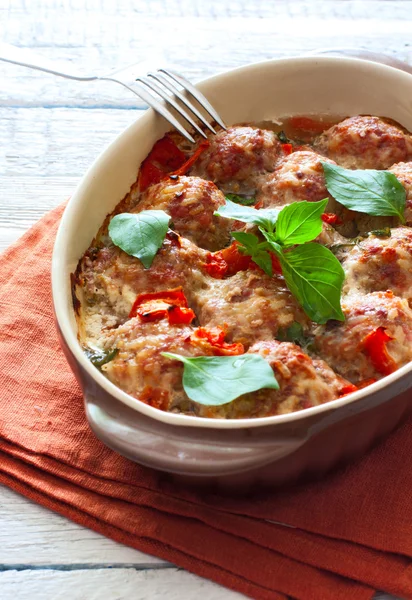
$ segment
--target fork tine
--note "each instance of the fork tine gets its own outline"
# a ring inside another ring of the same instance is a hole
[[[226,130],[226,127],[219,115],[203,94],[196,89],[191,83],[180,75],[172,71],[161,68],[159,71],[165,74],[175,81],[181,85],[200,103],[222,128]]]
[[[137,87],[137,92],[130,87],[126,86],[139,96],[150,106],[157,112],[159,113],[182,134],[186,139],[192,143],[195,143],[195,139],[191,136],[181,124],[167,108],[162,103],[158,101],[149,93],[145,90],[144,86],[140,85],[137,81],[134,85]]]
[[[215,130],[205,118],[198,110],[195,106],[193,106],[174,84],[173,84],[163,75],[159,73],[152,73],[148,73],[148,77],[152,78],[161,83],[179,99],[185,106],[191,110],[196,117],[214,134],[216,134]]]
[[[183,118],[187,120],[190,125],[201,135],[205,138],[207,137],[199,126],[195,122],[179,105],[170,95],[163,91],[163,90],[156,82],[148,81],[144,77],[139,77],[135,80],[142,83],[160,96],[176,110]]]

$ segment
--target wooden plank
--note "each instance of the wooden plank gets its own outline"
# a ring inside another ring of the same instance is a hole
[[[8,42],[33,48],[50,58],[69,61],[89,73],[100,73],[143,60],[161,49],[167,63],[180,70],[194,80],[248,62],[303,53],[325,46],[356,46],[385,52],[411,62],[410,29],[411,1],[395,2],[379,1],[305,2],[221,2],[215,0],[211,3],[172,0],[167,2],[141,2],[132,4],[127,0],[111,3],[96,2],[87,6],[55,2],[31,2],[29,10],[25,0],[10,3],[0,21],[0,35]],[[0,75],[6,83],[0,96],[0,106],[52,106],[115,107],[131,108],[144,106],[135,96],[111,83],[103,82],[82,84],[0,63]],[[196,41],[187,53],[187,43],[196,31]]]
[[[17,239],[44,214],[62,202],[72,194],[78,182],[79,177],[49,177],[51,178],[29,176],[23,177],[0,177],[1,198],[0,203],[0,252],[6,248]]]
[[[167,562],[115,542],[77,524],[30,501],[0,484],[0,571],[15,566],[21,568],[25,565],[40,567],[51,567],[58,564],[61,569],[75,565],[85,568],[92,565],[108,566],[117,565],[140,568],[160,568],[171,567]],[[3,593],[0,597],[4,600]]]
[[[8,600],[9,596],[3,596],[6,589],[12,600],[58,598],[59,585],[65,585],[66,591],[81,584],[85,590],[93,584],[97,592],[116,584],[123,595],[112,597],[125,598],[133,597],[127,595],[129,588],[119,584],[118,576],[126,582],[131,581],[130,585],[136,585],[134,592],[142,590],[153,593],[148,599],[157,598],[154,594],[163,589],[164,582],[169,581],[171,588],[184,594],[175,598],[192,600],[196,592],[204,591],[206,600],[233,598],[244,597],[222,589],[198,577],[190,576],[184,571],[179,571],[170,564],[117,543],[78,525],[28,500],[5,487],[0,486],[0,587],[2,600]],[[168,574],[141,576],[132,570],[167,569]],[[377,594],[373,600],[396,600],[393,596]],[[118,573],[113,579],[106,579],[108,573],[101,567],[110,567],[110,573]],[[90,569],[97,569],[97,575],[90,575]],[[80,596],[87,600],[95,596]],[[32,595],[25,596],[26,588]],[[76,600],[76,596],[70,595],[70,600]],[[113,596],[103,595],[109,599]]]
[[[226,589],[216,584],[175,568],[157,571],[137,571],[133,569],[114,569],[79,570],[71,571],[39,571],[27,570],[19,572],[13,571],[0,572],[0,587],[2,600],[31,600],[35,599],[72,600],[147,600],[192,600],[200,595],[208,600],[240,600],[245,597],[241,594]]]
[[[80,177],[105,147],[128,125],[141,115],[141,112],[132,110],[107,110],[101,109],[87,110],[68,108],[49,109],[39,108],[0,108],[0,131],[0,176],[5,178],[12,177],[40,176],[53,178],[63,176]],[[15,180],[15,186],[19,187],[19,182]]]

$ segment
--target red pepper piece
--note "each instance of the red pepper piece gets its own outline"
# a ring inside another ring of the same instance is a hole
[[[186,158],[185,154],[180,150],[170,137],[166,134],[163,138],[157,141],[154,145],[151,151],[145,160],[158,165],[164,172],[169,172],[178,168],[185,162]]]
[[[190,340],[193,344],[201,347],[207,345],[212,350],[213,354],[218,356],[231,355],[238,355],[244,353],[244,346],[240,343],[236,343],[230,344],[224,341],[225,336],[226,334],[224,329],[220,328],[207,329],[199,326],[191,336]]]
[[[157,141],[150,152],[141,165],[139,180],[140,191],[144,191],[149,186],[159,182],[165,178],[170,171],[174,170],[181,166],[186,161],[186,156],[177,146],[167,134],[162,139]]]
[[[193,310],[189,308],[182,308],[178,306],[174,305],[168,308],[168,315],[169,324],[173,325],[178,324],[190,324],[196,316]]]
[[[137,317],[146,322],[153,322],[164,318],[168,318],[170,324],[189,324],[195,318],[195,314],[188,306],[187,300],[181,287],[171,290],[167,290],[159,292],[145,293],[138,295],[129,314],[129,318]]]
[[[275,273],[281,275],[282,275],[282,270],[280,262],[276,255],[272,253],[270,253],[271,257],[272,267],[273,273]]]
[[[343,224],[343,221],[336,214],[332,213],[323,213],[321,216],[322,221],[328,224],[333,225],[339,225]]]
[[[208,274],[212,277],[217,279],[221,279],[225,276],[227,272],[228,266],[226,262],[222,257],[219,250],[219,252],[212,253],[208,254],[207,258],[207,262],[205,265],[205,269]]]
[[[238,248],[240,244],[235,240],[230,246],[220,251],[220,255],[227,264],[228,268],[226,274],[229,276],[233,275],[240,271],[247,270],[250,266],[252,262],[251,257],[240,252]]]
[[[384,327],[378,327],[364,338],[362,342],[362,346],[364,350],[369,356],[374,367],[378,372],[384,375],[389,375],[397,369],[397,366],[395,362],[388,352],[386,346],[387,343],[394,338],[388,335]]]
[[[238,250],[239,243],[235,241],[228,247],[222,250],[209,254],[205,266],[205,270],[214,278],[220,279],[227,275],[228,276],[235,275],[238,271],[247,270],[253,263],[251,257],[243,254]]]
[[[160,300],[155,300],[153,301],[148,301],[140,305],[136,310],[134,316],[139,316],[140,319],[145,322],[153,322],[167,317],[168,309],[170,305]]]
[[[290,126],[297,130],[304,131],[302,132],[316,134],[321,133],[330,127],[330,123],[325,122],[308,117],[301,116],[290,117],[289,122]]]
[[[236,274],[237,272],[249,269],[262,270],[253,260],[251,256],[246,255],[238,251],[239,242],[235,241],[228,247],[224,249],[208,255],[205,267],[206,272],[213,278],[219,279]],[[270,253],[273,273],[282,274],[282,271],[279,259],[272,253]]]
[[[140,190],[143,191],[147,189],[151,185],[158,183],[165,178],[164,172],[152,163],[145,160],[141,166],[139,178],[139,182]]]
[[[342,387],[339,391],[339,397],[343,397],[352,393],[358,390],[359,389],[356,385],[349,383],[348,383]]]
[[[292,153],[293,148],[292,144],[288,143],[284,143],[283,145],[282,143],[282,149],[285,155],[288,155]]]
[[[176,170],[169,174],[173,176],[178,176],[185,175],[203,152],[210,146],[210,142],[207,140],[205,140],[200,143],[198,147],[192,156],[182,165]]]

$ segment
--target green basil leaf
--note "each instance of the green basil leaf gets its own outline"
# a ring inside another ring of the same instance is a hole
[[[276,338],[280,341],[286,341],[296,343],[304,338],[304,333],[302,325],[295,320],[289,327],[285,328],[279,328]]]
[[[272,261],[270,255],[266,249],[268,244],[264,243],[260,243],[258,238],[255,235],[243,232],[233,232],[232,236],[242,245],[237,249],[244,254],[251,256],[252,259],[267,275],[272,276]]]
[[[368,233],[369,237],[371,235],[382,238],[391,237],[391,229],[390,227],[386,227],[382,229],[372,230]]]
[[[214,214],[223,217],[251,224],[259,225],[270,231],[274,229],[279,211],[278,209],[257,209],[252,207],[242,206],[228,200],[226,200],[226,204],[221,206]]]
[[[113,360],[118,353],[118,349],[117,348],[109,350],[93,349],[85,349],[84,352],[86,356],[92,363],[95,367],[100,368],[105,364]]]
[[[268,232],[263,229],[263,228],[259,227],[259,230],[268,242],[270,248],[278,254],[282,253],[282,246],[278,243],[276,235],[273,233]]]
[[[335,255],[339,255],[342,251],[355,246],[358,244],[358,241],[349,241],[345,243],[339,243],[328,246],[328,249]]]
[[[252,259],[270,278],[273,274],[272,265],[272,261],[269,253],[265,251],[260,251],[252,255]]]
[[[281,143],[290,143],[290,141],[287,136],[283,130],[282,130],[278,132],[277,135],[278,138]]]
[[[338,166],[322,162],[326,182],[326,186],[330,194],[340,203],[349,209],[375,216],[396,216],[405,223],[404,214],[406,203],[406,191],[394,174],[387,171],[369,170],[348,170]]]
[[[314,243],[309,243],[297,247],[288,252],[279,254],[283,275],[289,289],[312,321],[323,324],[332,319],[343,321],[345,318],[340,305],[341,292],[344,279],[344,272],[337,258],[324,246]]]
[[[279,328],[276,338],[279,341],[285,341],[293,343],[298,345],[306,351],[311,351],[314,349],[313,336],[307,335],[304,332],[302,325],[295,320],[289,327],[285,328]]]
[[[318,202],[309,202],[305,201],[293,203],[284,207],[280,212],[276,224],[276,239],[283,247],[304,243],[314,239],[322,232],[322,221],[321,216],[328,202],[327,198]]]
[[[172,353],[165,352],[161,354],[169,359],[181,361],[184,365],[183,380],[183,387],[188,397],[197,403],[209,406],[218,406],[226,404],[244,394],[264,388],[280,389],[274,374],[268,362],[258,355],[248,354],[233,356],[213,356],[187,357]]]
[[[145,268],[150,268],[154,258],[159,249],[162,245],[167,232],[170,216],[162,210],[145,210],[139,213],[124,213],[116,215],[111,219],[108,230],[112,242],[128,254],[137,258],[141,261]]]
[[[230,193],[226,194],[226,199],[237,204],[244,206],[251,206],[255,204],[256,200],[254,197],[250,197],[242,196],[235,194]]]

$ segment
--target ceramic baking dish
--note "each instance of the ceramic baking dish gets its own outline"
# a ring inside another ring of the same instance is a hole
[[[136,462],[176,475],[188,481],[237,488],[241,485],[282,484],[310,475],[321,475],[339,463],[362,454],[374,443],[395,428],[406,416],[412,406],[412,363],[376,383],[339,400],[291,414],[256,419],[234,420],[215,420],[162,412],[135,399],[116,387],[87,360],[79,344],[70,288],[70,276],[106,216],[129,190],[136,179],[139,166],[155,142],[168,128],[163,119],[150,110],[122,133],[97,159],[82,180],[69,202],[60,225],[53,254],[52,269],[53,303],[62,345],[70,365],[83,390],[87,418],[93,431],[105,444]],[[198,86],[220,113],[227,124],[272,120],[299,114],[341,116],[368,114],[390,117],[412,131],[412,75],[383,65],[351,58],[306,57],[268,61],[233,70],[206,80]]]

